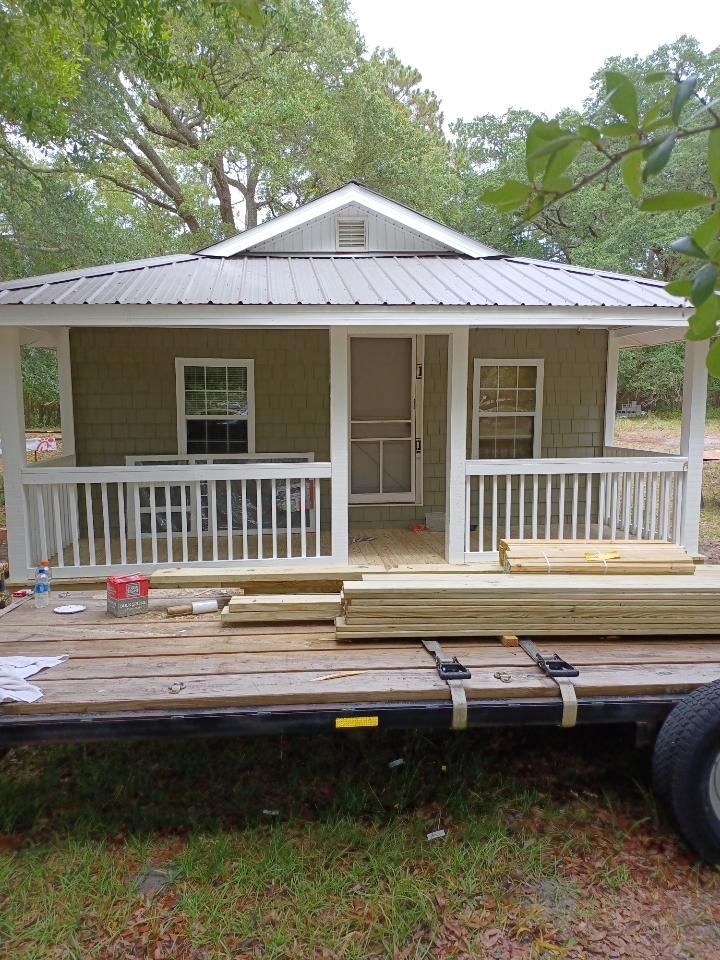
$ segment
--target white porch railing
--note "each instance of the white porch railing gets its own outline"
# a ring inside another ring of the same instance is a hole
[[[331,463],[291,462],[140,466],[30,468],[22,472],[29,531],[29,571],[46,557],[60,576],[107,575],[112,572],[148,571],[166,564],[219,566],[234,563],[252,565],[323,564],[331,555],[320,530],[324,503],[330,503]]]
[[[660,539],[680,543],[688,459],[680,457],[637,457],[633,456],[577,459],[466,461],[465,560],[470,561],[490,558],[496,555],[500,538],[585,539]]]

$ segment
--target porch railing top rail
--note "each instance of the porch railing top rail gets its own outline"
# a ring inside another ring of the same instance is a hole
[[[665,456],[633,457],[564,458],[487,460],[466,460],[466,476],[548,475],[597,474],[612,474],[642,471],[664,473],[686,472],[688,461],[686,457],[669,455]]]
[[[39,471],[32,469],[22,471],[22,484],[57,484],[118,482],[133,483],[179,483],[185,481],[210,480],[320,479],[330,478],[332,474],[331,462],[262,463],[254,462],[223,465],[211,464],[186,465],[122,466],[61,467]]]

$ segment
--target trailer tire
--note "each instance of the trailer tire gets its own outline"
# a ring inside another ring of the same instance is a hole
[[[656,742],[653,761],[653,777],[656,798],[669,814],[674,825],[686,843],[697,855],[710,864],[720,864],[720,679],[698,688],[686,696],[671,712],[663,724]]]

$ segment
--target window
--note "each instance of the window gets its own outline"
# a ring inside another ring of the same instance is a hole
[[[254,385],[253,360],[196,359],[176,359],[176,368],[178,428],[178,453],[199,454],[237,454],[254,452]]]
[[[338,218],[336,221],[336,245],[338,250],[365,250],[367,247],[367,221],[363,218]]]
[[[472,441],[472,458],[477,459],[503,459],[539,457],[541,449],[542,396],[544,364],[543,360],[494,360],[474,359]]]

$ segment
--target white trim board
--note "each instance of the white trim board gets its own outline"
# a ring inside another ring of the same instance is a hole
[[[333,213],[350,204],[356,204],[387,218],[455,251],[475,258],[496,255],[499,251],[464,235],[356,183],[349,183],[334,191],[307,203],[277,218],[265,222],[255,227],[202,249],[201,253],[206,256],[231,257],[306,224],[320,217]]]

